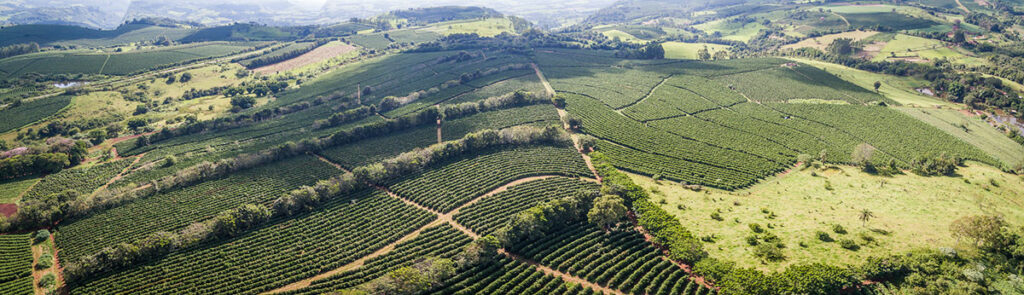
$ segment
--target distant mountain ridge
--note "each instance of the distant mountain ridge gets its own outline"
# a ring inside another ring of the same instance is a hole
[[[80,26],[88,28],[111,30],[132,19],[157,17],[214,26],[238,23],[255,23],[276,26],[316,25],[338,23],[354,17],[365,18],[392,12],[400,12],[408,9],[444,6],[487,7],[498,13],[520,16],[549,27],[563,25],[567,22],[577,22],[611,3],[615,0],[556,1],[540,0],[526,0],[510,2],[475,0],[442,0],[424,1],[402,0],[328,0],[318,7],[299,0],[68,0],[2,0],[0,4],[0,24],[8,25],[25,24],[59,24]]]

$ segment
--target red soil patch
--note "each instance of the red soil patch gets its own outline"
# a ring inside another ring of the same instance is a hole
[[[16,212],[17,213],[18,206],[15,204],[0,204],[0,215],[4,215],[2,216],[7,217],[13,216]]]
[[[324,45],[314,49],[297,57],[277,63],[257,68],[254,71],[265,74],[291,70],[297,68],[325,60],[357,49],[354,46],[346,44],[332,44],[330,45]]]

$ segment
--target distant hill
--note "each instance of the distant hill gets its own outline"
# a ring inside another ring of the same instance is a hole
[[[393,11],[389,14],[399,18],[406,19],[411,22],[416,23],[433,23],[452,20],[497,17],[503,16],[503,14],[493,9],[483,7],[469,6],[441,6],[443,7],[413,8]]]

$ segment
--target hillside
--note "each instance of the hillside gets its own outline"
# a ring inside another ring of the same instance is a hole
[[[331,9],[379,13],[340,18],[319,13],[315,3],[233,1],[131,2],[127,10],[141,16],[166,9],[162,18],[139,18],[107,30],[64,24],[14,25],[0,30],[0,294],[1020,294],[1024,216],[1024,56],[1016,4],[920,1],[885,3],[621,0],[596,9],[595,3],[557,2],[527,9],[524,3],[498,3],[487,7],[439,2],[409,4],[400,1],[325,3]],[[536,11],[555,6],[537,15],[565,17],[532,19],[515,11]],[[31,13],[33,8],[10,5],[0,8]]]

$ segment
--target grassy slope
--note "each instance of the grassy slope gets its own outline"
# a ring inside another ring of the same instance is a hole
[[[656,188],[655,200],[666,199],[663,207],[678,218],[699,236],[716,235],[717,242],[704,245],[713,257],[728,257],[741,265],[768,270],[777,270],[794,263],[821,262],[831,264],[857,264],[868,256],[898,253],[919,247],[950,247],[958,245],[948,232],[949,222],[962,216],[975,214],[1000,214],[1013,224],[1024,224],[1024,205],[1017,196],[1024,194],[1024,179],[985,165],[972,163],[958,170],[962,177],[924,177],[913,175],[901,175],[890,177],[868,175],[853,167],[844,166],[815,172],[819,176],[812,176],[812,169],[797,171],[767,179],[751,188],[736,192],[715,190],[696,192],[684,189],[677,184],[662,181],[659,186],[650,178],[633,175],[634,181],[646,188]],[[771,223],[775,229],[767,229],[778,235],[786,246],[783,250],[788,260],[778,263],[762,264],[752,253],[753,249],[744,239],[753,232],[749,228],[749,223],[757,223],[764,227]],[[827,231],[833,239],[852,239],[862,246],[859,251],[844,250],[835,243],[820,242],[815,236],[816,231]],[[875,216],[864,228],[858,217],[862,209],[870,209]],[[849,233],[842,236],[831,231],[833,224],[843,225]],[[863,232],[876,239],[876,243],[867,244],[857,236]],[[712,220],[710,214],[721,209],[723,221]],[[762,211],[763,207],[778,216],[770,220]],[[890,231],[889,236],[874,232],[869,229]],[[833,190],[826,189],[826,182],[831,184]],[[807,247],[800,247],[799,242],[804,242]],[[992,185],[990,180],[995,180],[998,186]]]
[[[878,74],[834,64],[812,60],[799,58],[790,58],[797,61],[820,68],[831,73],[835,74],[842,79],[867,89],[873,89],[873,84],[876,80],[882,82],[879,92],[884,96],[905,105],[922,106],[941,106],[954,107],[954,104],[932,97],[917,93],[914,89],[917,87],[927,86],[927,82],[912,78],[891,76],[882,74]]]
[[[665,50],[665,57],[671,59],[697,59],[697,51],[707,45],[710,54],[713,54],[718,51],[723,50],[728,51],[732,46],[707,43],[690,43],[676,42],[666,42],[662,44]]]
[[[968,117],[959,111],[951,109],[928,109],[899,107],[898,110],[936,127],[975,146],[1011,167],[1024,163],[1024,147],[1010,139],[987,123],[973,117]],[[966,131],[957,125],[966,126]]]

